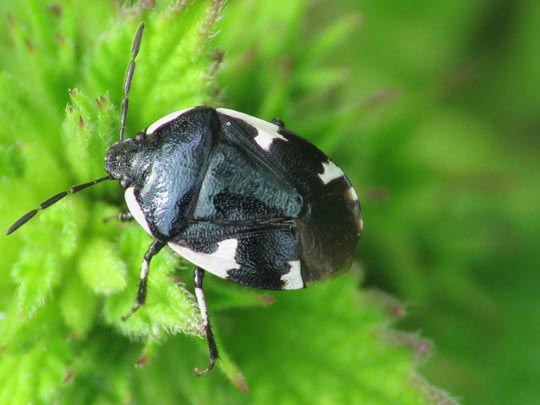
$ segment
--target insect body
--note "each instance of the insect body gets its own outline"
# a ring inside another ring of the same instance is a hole
[[[288,130],[280,120],[269,122],[232,110],[199,106],[178,111],[161,118],[133,138],[122,139],[110,147],[104,162],[108,176],[72,188],[45,201],[39,208],[45,208],[67,195],[106,180],[119,180],[130,212],[120,217],[125,220],[134,219],[154,238],[144,257],[136,302],[125,320],[145,302],[147,280],[151,258],[167,245],[174,251],[195,265],[195,291],[207,335],[210,353],[209,366],[201,374],[212,369],[218,355],[208,317],[202,282],[205,271],[246,286],[265,289],[290,290],[303,288],[318,280],[326,278],[347,267],[350,262],[362,228],[358,198],[350,182],[342,171],[322,151]],[[127,96],[134,70],[134,61],[142,35],[142,24],[136,37],[126,80],[121,129],[123,135],[127,113]],[[9,234],[34,216],[38,208],[25,215],[10,228]]]

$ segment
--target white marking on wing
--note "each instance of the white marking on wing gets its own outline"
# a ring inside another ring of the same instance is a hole
[[[284,141],[288,140],[277,131],[281,128],[277,125],[249,115],[232,110],[223,108],[218,108],[217,111],[222,114],[241,119],[251,125],[257,130],[258,134],[254,139],[257,144],[264,150],[268,152],[272,144],[275,139],[280,139]]]
[[[189,261],[207,271],[221,278],[228,278],[227,270],[240,269],[240,264],[237,263],[235,259],[238,243],[238,239],[227,239],[218,243],[218,249],[212,253],[204,253],[196,252],[186,247],[181,246],[173,242],[168,243],[171,249]]]
[[[148,135],[150,135],[154,133],[157,129],[166,124],[172,121],[178,117],[179,116],[188,111],[193,109],[195,107],[192,107],[188,108],[171,113],[159,119],[153,123],[147,128],[146,133]]]
[[[353,187],[350,187],[350,188],[346,190],[344,196],[346,200],[356,202],[358,201],[358,197]]]
[[[327,184],[333,180],[344,176],[344,173],[336,164],[329,160],[327,162],[323,162],[322,164],[323,168],[323,173],[318,175],[321,179],[325,185]]]
[[[148,234],[152,235],[152,232],[151,232],[143,212],[140,206],[135,197],[134,192],[134,187],[130,187],[125,190],[125,200],[129,210],[133,217],[143,228]]]
[[[301,273],[301,265],[300,261],[290,261],[288,263],[290,267],[290,271],[287,273],[281,276],[281,279],[284,283],[283,289],[290,290],[299,289],[304,287],[304,284]]]

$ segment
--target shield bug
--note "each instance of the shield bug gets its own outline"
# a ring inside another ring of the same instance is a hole
[[[292,290],[306,287],[317,281],[327,278],[348,267],[362,229],[359,200],[349,180],[340,168],[316,147],[292,132],[278,118],[269,122],[233,110],[200,106],[185,109],[166,115],[132,138],[124,139],[130,89],[135,70],[135,62],[142,39],[144,24],[140,24],[133,42],[131,57],[125,77],[120,127],[120,140],[111,146],[105,157],[105,176],[54,195],[20,218],[6,231],[9,235],[35,216],[39,210],[47,208],[67,196],[107,180],[119,180],[129,212],[118,216],[121,221],[136,220],[153,239],[143,258],[136,300],[130,312],[124,316],[124,321],[145,303],[150,262],[166,245],[194,265],[195,294],[203,321],[209,349],[209,361],[206,369],[194,371],[200,375],[212,369],[219,355],[210,324],[203,288],[203,277],[206,271],[245,286],[273,290]]]

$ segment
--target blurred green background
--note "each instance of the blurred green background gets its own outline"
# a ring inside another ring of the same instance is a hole
[[[350,39],[345,51],[336,56],[350,68],[349,84],[341,97],[360,104],[362,113],[347,137],[362,146],[347,156],[355,167],[353,176],[363,200],[365,231],[359,256],[367,268],[367,285],[391,292],[409,305],[409,315],[400,323],[403,328],[417,330],[434,341],[435,351],[423,370],[434,384],[446,388],[465,404],[531,404],[540,402],[540,271],[540,181],[540,3],[536,1],[492,0],[417,1],[397,2],[386,0],[343,1],[337,2],[340,6],[359,13],[360,26]]]
[[[260,37],[243,38],[244,26],[231,27],[228,18],[238,15],[258,26],[254,18],[265,19],[264,14],[240,14],[257,6],[257,2],[231,2],[223,17],[224,33],[217,41],[226,46],[225,64],[218,80],[224,90],[223,99],[233,103],[233,108],[264,117],[278,115],[300,132],[315,134],[313,140],[341,164],[354,182],[363,205],[364,233],[356,259],[365,272],[364,287],[389,292],[407,305],[407,315],[397,323],[402,330],[416,331],[433,341],[433,353],[420,369],[432,384],[447,390],[463,404],[531,404],[540,402],[540,299],[536,289],[540,288],[540,214],[539,160],[540,154],[540,2],[532,0],[472,0],[394,2],[387,0],[319,0],[300,4],[295,28],[283,34],[289,47],[299,53],[304,41],[310,41],[337,19],[343,19],[345,28],[336,28],[336,37],[347,31],[346,38],[336,46],[328,34],[329,52],[315,63],[329,68],[309,77],[309,65],[289,65],[286,71],[273,58],[282,51],[266,44],[267,53],[254,58],[259,64],[240,72],[242,52],[249,48],[248,41],[270,43],[278,37],[265,30]],[[320,82],[332,82],[331,91],[313,91]],[[273,28],[279,31],[279,10],[273,12]],[[9,1],[0,3],[3,16],[10,9]],[[325,106],[333,112],[328,121],[324,115]],[[242,357],[240,349],[232,348],[236,358]],[[304,82],[294,81],[294,71]],[[299,56],[291,51],[290,61]],[[260,311],[250,315],[258,319]],[[5,26],[0,27],[4,39]]]

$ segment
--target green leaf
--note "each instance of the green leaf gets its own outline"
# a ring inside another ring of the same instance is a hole
[[[80,252],[79,267],[79,271],[82,278],[86,285],[93,291],[98,294],[108,295],[120,292],[125,289],[127,283],[126,278],[126,264],[116,252],[116,246],[108,241],[100,239],[94,239],[87,242]]]
[[[417,368],[425,342],[415,336],[399,337],[388,329],[394,321],[381,302],[359,288],[361,277],[358,271],[299,292],[257,292],[208,276],[205,281],[208,304],[221,356],[215,372],[198,379],[192,369],[205,367],[208,357],[201,317],[192,293],[192,267],[166,249],[152,260],[146,305],[123,322],[135,299],[142,259],[152,239],[135,223],[121,223],[112,219],[125,208],[120,188],[111,181],[68,197],[39,213],[12,236],[0,239],[4,272],[0,272],[0,378],[0,402],[131,403],[336,403],[417,404],[431,399],[442,404],[444,395],[420,378]],[[0,225],[7,228],[12,221],[56,193],[104,175],[103,156],[118,137],[124,76],[136,27],[144,19],[146,26],[130,95],[126,134],[131,136],[165,114],[195,104],[226,105],[266,119],[280,115],[313,142],[337,150],[348,141],[343,130],[353,119],[358,103],[334,103],[332,95],[344,92],[346,70],[327,61],[354,29],[358,14],[341,18],[324,30],[308,34],[313,41],[307,49],[302,25],[308,25],[306,2],[232,2],[224,9],[218,0],[136,2],[116,9],[113,2],[76,0],[50,4],[34,0],[10,3],[7,31],[10,39],[0,44],[0,117],[7,124],[0,126],[0,185],[10,193],[0,193]]]

